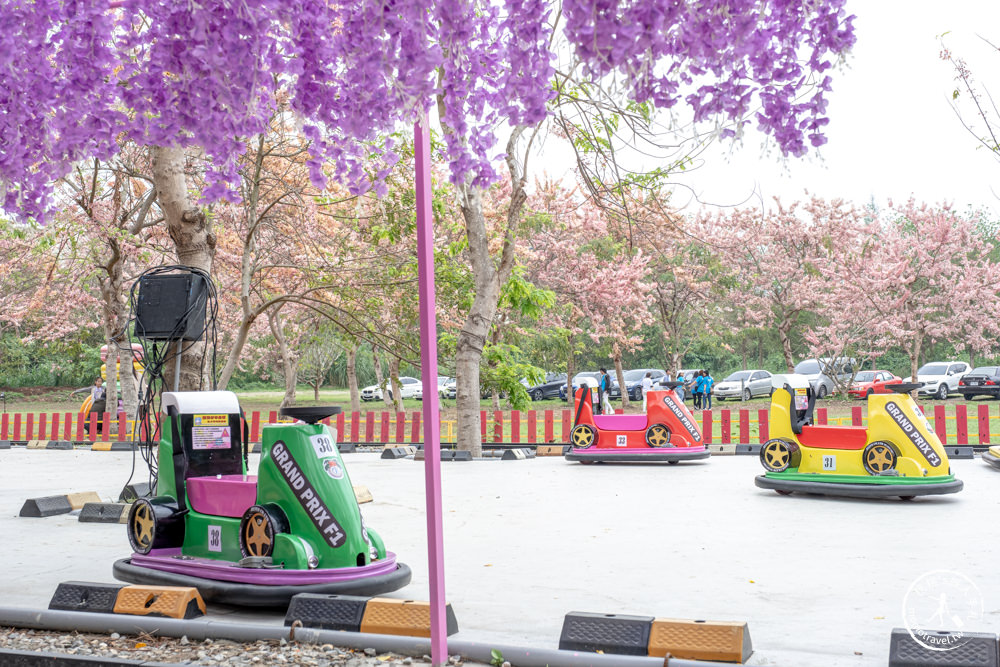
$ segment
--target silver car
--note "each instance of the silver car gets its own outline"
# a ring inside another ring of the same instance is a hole
[[[731,374],[721,381],[715,384],[712,391],[713,397],[721,401],[727,399],[741,399],[745,401],[757,396],[769,396],[772,390],[771,383],[772,374],[765,370],[742,370]]]

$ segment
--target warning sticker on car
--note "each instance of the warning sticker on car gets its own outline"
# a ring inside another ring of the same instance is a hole
[[[229,420],[229,415],[225,414],[219,414],[199,415],[193,415],[193,424],[196,426],[228,426]]]
[[[192,449],[197,450],[228,449],[231,447],[231,429],[227,426],[194,426],[192,429]]]

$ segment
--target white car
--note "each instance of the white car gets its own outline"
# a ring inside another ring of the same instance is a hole
[[[918,369],[916,381],[924,385],[918,389],[918,394],[924,396],[933,396],[941,401],[947,399],[949,394],[958,392],[959,381],[972,370],[968,363],[956,361],[929,362]],[[907,377],[903,382],[913,382],[912,377]]]
[[[422,386],[420,380],[412,377],[400,377],[401,393],[403,399],[411,398],[422,399]],[[368,401],[383,400],[383,390],[377,385],[372,385],[366,387],[361,390],[361,400]],[[387,392],[389,400],[393,400],[391,384],[387,381]]]
[[[712,393],[715,398],[720,401],[727,399],[740,399],[747,401],[756,396],[769,396],[772,391],[771,373],[764,370],[742,370],[731,374],[712,388]]]

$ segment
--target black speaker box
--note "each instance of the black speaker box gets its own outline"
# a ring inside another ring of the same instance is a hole
[[[193,341],[201,339],[205,325],[208,285],[204,276],[194,273],[146,275],[140,278],[137,302],[135,310],[136,319],[135,330],[137,337],[149,340],[178,340]]]

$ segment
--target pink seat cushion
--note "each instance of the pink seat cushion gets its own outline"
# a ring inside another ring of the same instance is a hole
[[[645,430],[647,426],[647,415],[594,415],[594,422],[598,429],[612,431],[628,431]]]
[[[187,493],[191,508],[198,513],[239,518],[243,516],[244,512],[257,501],[257,476],[223,475],[215,476],[194,477],[186,479]]]

